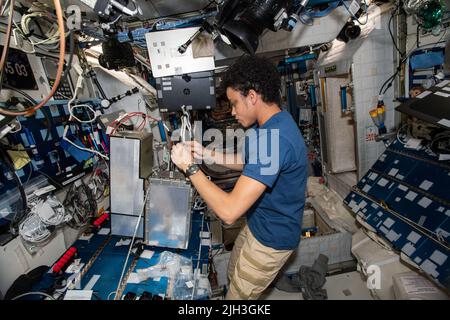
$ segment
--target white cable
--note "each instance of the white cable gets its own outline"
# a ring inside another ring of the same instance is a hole
[[[114,0],[110,0],[109,3],[124,13],[130,16],[134,16],[138,14],[142,14],[142,10],[141,9],[134,0],[132,0],[132,1],[135,6],[135,10],[133,11],[131,10],[125,6]]]
[[[22,130],[22,126],[20,122],[21,121],[16,121],[18,124],[19,128],[13,131],[12,130],[8,132],[12,133],[16,133]]]
[[[206,208],[206,204],[199,194],[198,193],[196,189],[193,198],[193,209],[196,210],[203,210]]]
[[[72,104],[75,100],[77,96],[80,87],[81,89],[84,78],[80,69],[79,74],[79,78],[78,76],[76,87],[72,98],[68,103],[68,109],[69,113],[73,118],[82,123],[91,123],[95,120],[97,116],[95,112],[91,107],[92,106],[84,105],[78,105],[72,106]],[[73,113],[72,109],[77,107],[81,107],[84,106],[88,106],[89,109],[93,112],[94,112],[95,118],[87,121],[83,121],[74,116]],[[67,124],[64,129],[63,140],[67,142],[78,149],[81,150],[93,153],[109,161],[109,157],[95,150],[88,148],[81,147],[74,143],[70,140],[67,138],[67,134],[69,127]]]
[[[186,109],[184,105],[181,108],[183,113],[181,117],[181,129],[180,131],[182,143],[186,141],[186,136],[185,138],[186,132],[187,130],[189,135],[189,140],[193,139],[192,138],[192,127],[190,121],[190,117],[189,113]]]
[[[42,40],[38,40],[35,36],[30,35],[27,40],[31,43],[33,47],[43,45],[48,49],[57,49],[59,45],[59,30],[54,23],[44,36],[48,37]],[[29,35],[30,33],[29,25],[34,18],[41,18],[47,16],[50,12],[40,11],[32,12],[28,14],[24,14],[21,19],[21,24],[20,29],[23,35]]]
[[[48,197],[45,201],[41,200],[36,205],[33,209],[44,224],[49,225],[57,226],[63,223],[65,218],[65,213],[64,206],[54,197]],[[54,214],[50,216],[46,216],[43,207],[46,203],[52,210]]]
[[[9,7],[9,4],[10,0],[7,0],[3,7],[2,12],[1,10],[0,16],[3,16],[6,11]]]
[[[46,297],[52,300],[55,300],[55,298],[48,294],[43,292],[39,292],[38,291],[34,292],[29,292],[18,295],[11,299],[11,300],[15,300],[25,296],[32,295],[41,295]]]
[[[157,23],[165,21],[173,21],[177,22],[181,20],[174,18],[161,18],[159,19],[158,19],[154,22],[150,28],[150,30],[153,30],[154,27]]]
[[[110,296],[114,293],[116,293],[116,291],[112,291],[112,293],[111,291],[107,297],[107,300],[110,300]]]
[[[185,121],[183,116],[182,115],[181,122],[181,133],[180,131],[181,141],[184,142],[185,142]]]
[[[36,53],[34,45],[30,42],[24,37],[20,28],[14,20],[13,22],[16,27],[12,30],[15,44],[17,48],[21,48],[19,49],[24,52],[29,54],[33,54]],[[29,42],[32,47],[32,51],[25,50],[22,45],[18,42],[17,38],[18,34],[22,39],[22,43],[24,40]]]
[[[163,125],[165,129],[169,132],[171,131],[167,126],[164,121],[163,124]]]
[[[76,99],[78,94],[78,90],[82,87],[84,78],[82,74],[80,74],[78,78],[77,83],[72,99],[69,100],[68,105],[68,110],[71,117],[72,118],[81,123],[92,123],[97,120],[97,115],[94,109],[90,105],[86,104],[71,105],[73,104],[73,103]],[[94,117],[88,120],[82,120],[75,116],[72,110],[76,108],[86,108],[93,113]]]
[[[196,287],[196,283],[197,283],[196,279],[196,275],[199,270],[199,266],[201,257],[201,250],[202,242],[200,238],[199,250],[197,264],[196,268],[194,271],[194,283],[192,291],[191,300],[193,300]],[[201,234],[203,234],[204,228],[204,219],[205,213],[203,213],[202,216],[202,221]]]
[[[410,125],[406,124],[402,126],[397,130],[396,136],[397,140],[403,145],[405,145],[407,142],[402,141],[400,138],[399,134],[401,130],[405,127],[407,127]]]
[[[92,123],[96,121],[98,115],[97,114],[94,109],[90,105],[86,104],[77,104],[79,105],[75,105],[68,107],[69,112],[71,117],[75,119],[77,121],[81,123]],[[75,116],[72,110],[76,108],[87,108],[94,116],[94,117],[88,120],[82,120]]]
[[[127,265],[128,260],[131,253],[132,247],[134,243],[134,240],[136,236],[139,225],[140,224],[142,215],[145,209],[146,202],[150,191],[150,188],[148,188],[143,203],[142,209],[140,212],[134,231],[132,239],[130,243],[129,249],[128,252],[123,268],[118,284],[116,291],[116,296],[115,294],[114,300],[116,300],[121,284]]]
[[[19,233],[22,238],[26,241],[32,243],[39,243],[44,241],[50,237],[51,233],[42,222],[37,214],[32,214],[25,218],[19,226]]]
[[[63,140],[67,142],[78,149],[81,150],[93,153],[103,158],[104,159],[109,161],[109,157],[95,150],[94,150],[87,148],[81,147],[78,145],[74,143],[66,137],[69,127],[67,124],[64,129]]]

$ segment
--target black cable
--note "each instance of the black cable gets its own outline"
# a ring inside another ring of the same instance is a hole
[[[397,67],[397,71],[390,77],[385,81],[380,89],[379,94],[380,95],[384,94],[387,90],[389,88],[392,86],[393,79],[395,78],[399,71]],[[384,87],[389,83],[388,87],[383,92]],[[388,82],[391,81],[390,83]]]
[[[420,40],[420,35],[419,33],[421,25],[418,22],[417,26],[416,37],[416,48],[419,48],[420,44],[419,46]]]
[[[88,74],[91,78],[94,83],[98,89],[102,98],[108,100],[107,96],[102,87],[100,83],[97,78],[95,71],[92,68],[88,73]],[[100,110],[103,114],[103,108],[100,108]]]
[[[393,33],[391,29],[391,23],[395,14],[399,8],[398,4],[397,7],[392,11],[388,24],[388,28],[391,39],[395,48],[402,58],[404,54],[405,53],[402,53],[398,47],[398,46],[394,38]]]
[[[74,32],[72,29],[69,34],[69,59],[62,77],[61,83],[65,83],[63,82],[66,81],[71,69],[73,60],[75,43],[75,38],[73,34]]]
[[[109,184],[109,177],[102,171],[98,176],[99,181],[100,179],[101,188],[97,186],[99,191],[96,192],[100,195],[99,196],[95,198],[96,202],[100,200],[104,195],[105,191]],[[94,174],[91,180],[92,180],[98,175],[95,175],[95,168],[94,170]],[[98,184],[94,181],[94,182],[96,185]]]
[[[51,177],[45,173],[39,170],[37,170],[37,172],[43,175],[53,182],[54,183],[61,189],[65,188],[64,187],[62,184],[55,180]]]
[[[5,68],[8,60],[10,43],[11,36],[10,31],[12,31],[13,18],[14,14],[14,8],[15,0],[11,0],[10,2],[9,9],[8,25],[6,34],[3,36],[8,38],[4,39],[3,48],[5,52],[5,57],[4,64],[2,68],[2,70],[0,70],[0,93],[2,88],[4,78]]]
[[[201,9],[188,11],[179,13],[172,14],[164,16],[159,16],[158,19],[163,19],[167,18],[180,16],[192,13],[200,13],[205,10],[209,7],[212,6],[210,5],[217,2],[215,1],[211,1]],[[210,11],[216,11],[214,10],[216,9],[212,10]]]
[[[94,291],[92,294],[93,298],[94,297],[98,300],[102,300],[102,298],[98,296]]]
[[[97,203],[95,199],[95,196],[90,188],[81,180],[81,185],[74,190],[75,183],[71,185],[71,186],[67,193],[63,204],[67,211],[72,214],[72,219],[68,223],[68,225],[74,228],[80,227],[84,225],[87,221],[95,215],[97,211]]]
[[[0,142],[0,147],[6,150],[17,151],[31,151],[36,148],[17,147],[13,147],[13,146],[1,143]]]
[[[37,101],[32,98],[29,94],[21,90],[11,86],[11,85],[5,83],[4,85],[3,83],[3,87],[10,90],[17,91],[15,92],[19,93],[25,97],[30,102],[34,104],[37,104]]]
[[[445,154],[447,150],[442,150],[435,146],[436,142],[444,140],[448,140],[450,143],[450,136],[449,134],[445,134],[438,137],[436,137],[431,141],[429,146],[430,150],[437,154]]]
[[[16,183],[20,193],[22,201],[22,206],[21,210],[17,209],[15,214],[10,224],[10,230],[11,234],[15,235],[16,233],[17,222],[21,221],[24,216],[25,216],[27,211],[28,205],[27,199],[24,187],[20,179],[17,175],[15,171],[14,166],[9,159],[8,155],[6,153],[3,149],[0,149],[1,154],[4,162],[6,166],[13,175],[13,177]],[[18,216],[19,211],[20,212],[19,219]]]
[[[399,64],[395,73],[385,81],[380,89],[379,94],[379,95],[383,94],[384,95],[390,87],[391,87],[394,80],[398,73],[400,72],[402,64],[404,64],[409,57],[414,51],[412,49],[408,54],[404,54],[406,55],[399,61]],[[424,46],[428,47],[434,44],[434,45],[431,49],[435,48],[437,44],[445,42],[446,41],[441,41],[442,37],[439,40],[434,43],[429,44]],[[385,90],[384,88],[388,83],[388,85]],[[416,49],[420,48],[420,46],[419,45]],[[420,24],[419,26],[418,24],[418,30],[419,28]],[[446,33],[442,34],[445,35],[445,34]],[[425,50],[427,49],[426,47]]]
[[[33,105],[37,105],[39,103],[34,99],[27,93],[22,90],[16,88],[11,86],[8,84],[4,83],[3,86],[6,89],[14,91],[20,94]],[[41,110],[44,115],[46,119],[47,125],[47,130],[45,138],[44,137],[44,142],[47,142],[50,136],[51,130],[51,123],[50,116],[47,111],[43,107]],[[14,111],[18,111],[20,110],[16,110]]]
[[[381,88],[380,87],[379,95],[383,94],[384,95],[391,86],[398,73],[400,72],[402,64],[405,63],[408,58],[412,52],[411,52],[402,59],[401,59],[397,68],[396,72],[384,82]],[[385,89],[383,88],[387,85],[386,89]],[[384,89],[384,91],[382,90]]]

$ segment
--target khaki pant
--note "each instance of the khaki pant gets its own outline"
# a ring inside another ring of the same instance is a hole
[[[278,250],[262,245],[252,234],[246,224],[236,239],[231,255],[228,268],[228,277],[230,282],[229,289],[226,296],[226,300],[257,300],[260,295],[270,284],[274,279],[293,251],[294,250]]]

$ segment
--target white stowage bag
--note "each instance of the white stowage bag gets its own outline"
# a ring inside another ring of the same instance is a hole
[[[418,273],[414,271],[402,273],[393,275],[393,284],[395,296],[397,300],[449,300],[450,296],[448,295],[434,283]]]
[[[390,249],[386,243],[385,243],[373,233],[370,238],[362,228],[352,236],[352,253],[358,261],[358,269],[367,281],[369,290],[375,299],[388,300],[394,300],[395,298],[392,279],[393,275],[411,271],[411,269],[400,260],[400,255]],[[374,241],[373,239],[377,240],[378,242]],[[379,277],[375,274],[378,273]]]

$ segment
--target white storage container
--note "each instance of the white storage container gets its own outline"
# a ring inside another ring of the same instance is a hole
[[[401,300],[449,300],[450,298],[448,294],[438,287],[431,281],[416,272],[412,271],[393,275],[393,286],[396,299]]]
[[[361,229],[353,235],[351,251],[358,261],[358,268],[364,279],[369,280],[368,288],[369,288],[374,298],[384,300],[395,300],[392,277],[396,274],[410,271],[412,270],[402,263],[398,254],[391,250],[386,246],[373,240],[365,233],[364,229]],[[379,278],[377,278],[376,271],[374,270],[379,270]],[[375,240],[377,235],[372,235]]]

